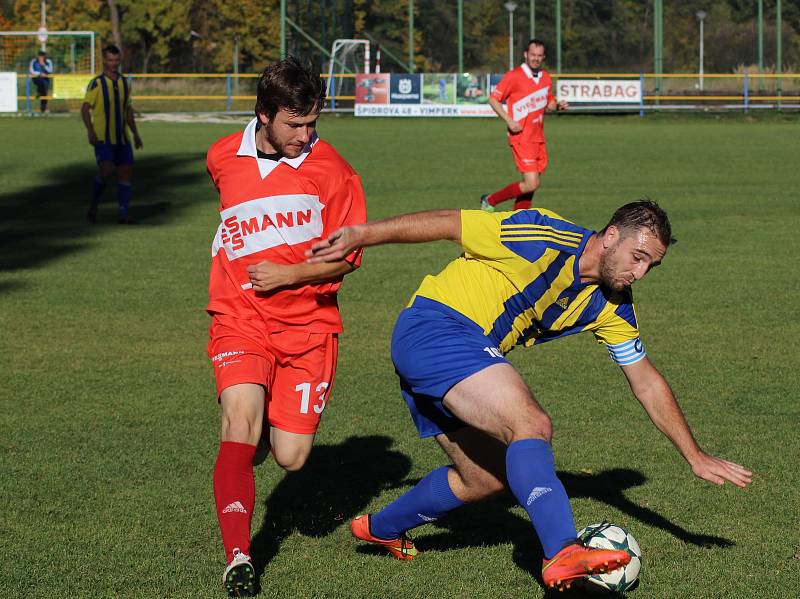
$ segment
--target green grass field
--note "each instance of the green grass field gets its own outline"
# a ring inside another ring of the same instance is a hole
[[[83,222],[94,162],[78,117],[41,119],[0,119],[0,373],[0,597],[222,597],[223,555],[213,508],[211,474],[217,448],[218,416],[211,370],[204,353],[208,318],[204,311],[211,240],[218,221],[217,198],[205,172],[204,155],[209,143],[242,125],[142,122],[145,150],[138,154],[133,213],[140,226],[117,226],[112,187],[94,227]],[[583,225],[601,228],[615,207],[646,193],[668,209],[678,241],[660,268],[637,285],[638,318],[649,356],[670,381],[702,446],[755,471],[751,488],[715,487],[696,478],[664,437],[651,425],[604,351],[587,334],[510,355],[554,420],[557,467],[570,495],[578,527],[604,519],[626,526],[639,539],[645,558],[637,598],[800,597],[800,439],[800,408],[797,232],[800,228],[800,122],[786,118],[578,117],[569,115],[548,120],[550,166],[536,201]],[[425,274],[437,271],[460,250],[443,243],[369,249],[361,270],[347,278],[340,299],[345,321],[337,382],[310,461],[302,472],[287,475],[269,461],[258,468],[254,547],[265,597],[542,597],[544,592],[531,575],[539,569],[540,552],[524,512],[506,499],[466,508],[415,533],[423,558],[403,564],[353,542],[348,519],[386,504],[444,461],[434,442],[418,440],[396,386],[388,349],[393,320]],[[516,177],[499,120],[364,120],[324,115],[319,129],[362,174],[371,218],[436,207],[476,207],[478,197]]]

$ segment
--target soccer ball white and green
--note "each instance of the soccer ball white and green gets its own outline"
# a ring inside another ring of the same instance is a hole
[[[586,578],[583,584],[586,591],[601,593],[624,592],[632,589],[637,583],[642,563],[642,556],[640,546],[634,537],[622,527],[605,522],[590,525],[581,530],[578,535],[587,546],[606,549],[625,550],[632,558],[628,565],[608,573],[593,575]]]

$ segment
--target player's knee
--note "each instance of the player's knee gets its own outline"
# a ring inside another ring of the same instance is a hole
[[[273,448],[272,455],[275,459],[276,464],[288,472],[296,472],[302,469],[306,464],[310,451],[295,450],[285,451],[277,451]]]
[[[238,414],[227,414],[223,413],[221,425],[221,440],[225,441],[250,444],[253,445],[257,444],[261,434],[261,423],[255,419],[249,418],[247,416]]]
[[[109,181],[113,174],[113,169],[109,167],[100,167],[98,170],[98,176],[104,183]]]
[[[310,454],[311,448],[293,446],[291,447],[273,447],[272,451],[275,462],[282,468],[289,472],[299,471],[305,464]]]
[[[543,412],[539,412],[533,420],[531,424],[532,432],[535,438],[541,438],[549,443],[552,439],[552,422],[549,416]]]
[[[549,443],[552,439],[552,423],[550,418],[547,414],[540,410],[534,410],[523,418],[519,418],[512,428],[511,442],[521,439],[527,439],[531,438],[544,440]]]
[[[296,472],[302,469],[305,463],[305,458],[297,458],[293,460],[281,460],[275,459],[276,463],[287,472]]]
[[[520,191],[523,193],[530,193],[534,192],[538,189],[540,185],[540,180],[534,181],[523,181],[520,185]]]
[[[264,395],[263,390],[260,386],[251,384],[242,384],[225,388],[220,395],[221,421],[221,440],[257,445],[261,435],[263,423],[263,407]]]

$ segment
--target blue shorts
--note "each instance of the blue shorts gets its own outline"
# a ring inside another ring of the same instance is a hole
[[[102,142],[98,142],[94,147],[95,154],[97,162],[113,162],[115,166],[122,166],[134,164],[133,150],[131,144],[113,144]]]
[[[466,425],[454,416],[443,404],[443,396],[457,383],[493,364],[508,363],[500,354],[494,341],[485,335],[480,326],[455,310],[436,301],[418,295],[411,307],[405,309],[399,316],[393,331],[391,349],[393,363],[400,380],[401,390],[419,434],[423,438],[456,430]]]

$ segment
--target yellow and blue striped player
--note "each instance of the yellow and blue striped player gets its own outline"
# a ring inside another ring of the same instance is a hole
[[[751,473],[740,465],[706,454],[695,441],[670,387],[647,358],[639,337],[630,286],[660,263],[673,239],[667,214],[655,203],[645,199],[622,206],[599,233],[579,226],[543,208],[501,213],[441,210],[405,215],[340,230],[312,248],[311,262],[337,260],[357,247],[448,239],[461,244],[464,253],[436,275],[426,277],[397,321],[392,338],[392,357],[405,399],[421,437],[434,436],[452,463],[431,472],[408,492],[375,514],[361,516],[350,523],[353,534],[359,539],[384,546],[398,559],[412,559],[418,553],[405,531],[434,520],[465,503],[479,501],[508,488],[529,515],[543,548],[542,580],[546,586],[563,588],[591,573],[622,566],[630,560],[627,553],[585,547],[577,537],[568,497],[556,474],[551,445],[552,423],[516,370],[503,356],[519,345],[530,346],[590,330],[624,372],[634,394],[656,425],[673,443],[699,477],[717,484],[727,481],[744,488],[751,480]]]
[[[592,331],[599,342],[605,344],[613,360],[620,364],[632,364],[645,356],[638,332],[630,288],[624,286],[614,289],[582,281],[578,270],[579,258],[593,231],[577,226],[546,210],[538,209],[486,216],[480,211],[464,211],[461,215],[461,240],[465,253],[449,264],[438,275],[426,277],[397,321],[392,340],[392,357],[399,373],[409,373],[410,380],[401,379],[404,394],[422,438],[464,426],[444,408],[441,401],[428,401],[429,397],[443,398],[447,391],[460,381],[494,363],[508,363],[504,356],[516,346],[531,346],[583,331]],[[431,336],[429,326],[435,326],[441,335]]]
[[[93,146],[98,167],[98,172],[94,180],[91,202],[87,215],[88,220],[92,223],[96,221],[98,202],[116,166],[118,177],[118,191],[119,223],[124,224],[135,224],[129,213],[129,207],[132,195],[133,151],[127,129],[133,133],[135,147],[140,150],[143,146],[136,124],[131,102],[131,84],[119,71],[121,55],[117,46],[109,45],[103,49],[103,72],[92,79],[88,86],[81,112],[87,131],[89,144]]]

